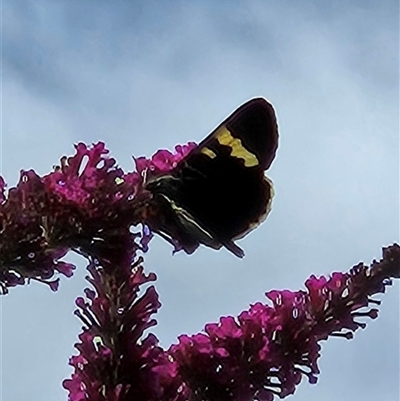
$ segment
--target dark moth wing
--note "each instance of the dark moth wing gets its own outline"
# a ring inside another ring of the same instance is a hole
[[[244,236],[264,220],[270,209],[273,193],[272,182],[263,173],[271,164],[276,152],[278,143],[278,134],[276,118],[272,105],[262,98],[257,98],[249,101],[235,111],[181,161],[173,171],[147,184],[146,188],[152,193],[154,206],[159,211],[154,219],[150,219],[149,224],[152,229],[165,237],[171,242],[179,244],[187,253],[192,253],[201,243],[216,249],[224,246],[240,258],[245,254],[233,241]]]

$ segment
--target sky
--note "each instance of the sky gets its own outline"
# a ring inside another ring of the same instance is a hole
[[[269,218],[260,227],[238,243],[247,253],[241,261],[225,250],[200,249],[190,256],[180,253],[173,256],[171,246],[157,237],[152,241],[144,266],[158,275],[156,286],[162,305],[154,331],[164,348],[175,342],[178,335],[195,333],[221,316],[237,315],[251,303],[264,300],[264,292],[274,289],[302,289],[308,276],[347,270],[360,261],[367,263],[381,256],[381,247],[399,241],[399,5],[397,0],[311,1],[263,0],[144,1],[2,0],[1,172],[11,188],[17,183],[20,170],[33,168],[40,174],[47,174],[63,155],[72,155],[74,143],[103,141],[125,172],[133,170],[132,156],[150,155],[160,148],[172,149],[175,144],[201,140],[242,103],[255,96],[264,96],[275,105],[280,133],[279,151],[267,175],[274,181],[276,193]],[[74,300],[86,288],[84,262],[72,254],[66,259],[79,265],[73,279],[62,278],[59,292],[53,293],[45,286],[35,283],[12,290],[0,300],[1,401],[42,401],[67,400],[67,394],[60,384],[73,370],[67,365],[82,325],[73,314]],[[350,341],[335,338],[323,343],[318,385],[310,385],[304,380],[290,400],[300,401],[399,400],[399,286],[397,282],[382,298],[379,319],[372,321]]]

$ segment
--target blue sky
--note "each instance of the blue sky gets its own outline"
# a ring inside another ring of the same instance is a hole
[[[190,256],[183,254],[171,255],[171,246],[156,237],[146,258],[146,269],[158,273],[157,289],[163,305],[154,331],[166,348],[182,333],[194,333],[223,315],[236,315],[271,289],[300,289],[308,275],[344,271],[359,262],[380,258],[380,247],[399,240],[399,5],[397,1],[266,1],[124,1],[2,0],[2,127],[1,172],[11,187],[16,184],[20,169],[33,168],[41,174],[49,172],[63,154],[73,154],[73,143],[104,141],[120,165],[127,171],[134,169],[131,156],[150,155],[160,148],[172,148],[175,144],[200,140],[239,105],[254,96],[265,96],[275,105],[280,131],[280,145],[276,159],[268,173],[275,183],[276,192],[272,212],[264,224],[240,242],[247,255],[242,261],[223,250],[200,249]],[[58,294],[34,283],[25,288],[12,289],[1,301],[1,399],[5,401],[44,401],[67,399],[60,382],[72,373],[67,364],[81,326],[73,315],[74,301],[86,285],[84,263],[72,255],[68,258],[80,264],[73,279],[63,279]],[[292,398],[297,401],[336,400],[392,401],[399,398],[399,287],[397,283],[383,298],[380,317],[349,341],[334,338],[323,344],[320,380],[314,387],[303,383]]]

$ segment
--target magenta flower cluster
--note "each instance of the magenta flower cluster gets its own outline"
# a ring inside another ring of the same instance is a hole
[[[194,399],[243,401],[250,400],[271,401],[276,395],[282,398],[294,393],[303,376],[307,377],[310,383],[316,383],[319,372],[317,361],[320,354],[320,340],[326,340],[330,336],[340,336],[351,339],[354,331],[366,325],[358,319],[365,317],[377,318],[377,309],[369,307],[378,303],[368,298],[373,294],[384,292],[386,286],[391,284],[390,277],[400,278],[400,247],[396,245],[384,249],[383,260],[368,267],[361,263],[353,267],[349,273],[333,273],[330,278],[312,276],[306,282],[307,291],[270,291],[265,295],[272,302],[272,306],[260,302],[253,305],[237,317],[222,317],[218,324],[209,324],[205,326],[205,332],[193,336],[181,335],[178,345],[173,345],[169,351],[177,363],[184,381],[195,395]]]
[[[80,142],[76,147],[76,154],[68,158],[64,157],[54,171],[42,178],[33,171],[22,171],[18,185],[10,189],[6,197],[6,184],[0,176],[0,222],[1,226],[0,239],[0,289],[6,293],[9,287],[24,284],[26,280],[33,279],[49,284],[53,290],[57,289],[59,280],[54,273],[61,273],[68,277],[72,276],[74,265],[60,261],[70,248],[86,255],[115,257],[126,252],[126,246],[131,250],[134,238],[129,233],[130,227],[141,222],[140,210],[147,196],[142,189],[143,179],[146,174],[156,175],[169,170],[190,151],[194,144],[176,147],[176,152],[172,153],[166,150],[159,151],[149,160],[142,158],[136,159],[137,171],[125,174],[108,155],[103,143],[99,143],[90,148]],[[144,226],[141,244],[145,248],[152,234]]]
[[[71,278],[75,266],[60,260],[70,249],[87,257],[90,288],[85,289],[85,296],[76,299],[77,315],[84,325],[76,346],[77,354],[69,360],[75,372],[63,383],[70,401],[186,401],[190,400],[229,401],[272,400],[276,397],[283,398],[293,393],[304,376],[311,383],[316,383],[319,373],[320,342],[334,335],[350,339],[358,328],[365,328],[365,318],[376,318],[379,302],[371,297],[384,291],[393,279],[400,278],[400,247],[396,244],[383,249],[383,258],[369,266],[360,263],[345,273],[334,273],[329,277],[311,277],[306,281],[304,290],[294,292],[286,290],[266,292],[267,300],[254,304],[237,316],[222,317],[218,323],[207,324],[203,332],[192,336],[183,335],[167,351],[161,348],[156,337],[148,331],[157,323],[154,317],[161,305],[153,283],[156,279],[154,273],[144,273],[143,256],[153,235],[143,220],[143,208],[150,197],[143,185],[145,180],[173,169],[196,145],[177,146],[174,152],[159,150],[151,159],[135,158],[136,171],[124,174],[101,142],[91,147],[78,143],[74,156],[62,159],[60,165],[48,175],[40,177],[33,171],[22,172],[18,185],[7,192],[4,180],[0,176],[0,288],[4,295],[11,287],[24,284],[33,279],[48,284],[53,291],[57,289],[60,273]]]

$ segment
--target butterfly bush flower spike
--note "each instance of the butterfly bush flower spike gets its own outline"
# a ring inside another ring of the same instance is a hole
[[[101,255],[112,251],[117,254],[127,244],[119,242],[120,235],[125,236],[131,227],[143,223],[143,234],[141,238],[142,251],[147,251],[152,234],[145,222],[143,212],[149,200],[149,194],[143,188],[145,171],[149,174],[159,174],[173,168],[196,144],[178,145],[174,153],[163,150],[159,151],[150,159],[140,158],[136,159],[137,172],[125,173],[117,167],[114,159],[108,156],[104,143],[100,142],[90,147],[82,143],[75,146],[76,152],[74,156],[62,158],[59,166],[48,175],[41,177],[32,170],[22,171],[19,183],[7,193],[4,179],[0,176],[0,222],[2,229],[0,233],[0,289],[2,293],[8,292],[8,288],[23,284],[32,279],[48,284],[54,290],[58,289],[58,272],[70,278],[75,266],[60,260],[71,248],[85,255]]]
[[[107,157],[107,152],[102,142],[90,147],[81,143],[76,146],[76,154],[72,157],[62,159],[60,165],[51,173],[43,177],[38,176],[33,170],[21,172],[21,177],[17,186],[6,193],[4,179],[0,180],[1,192],[0,215],[0,285],[3,293],[7,292],[9,287],[25,283],[28,279],[34,279],[50,285],[52,289],[56,289],[57,278],[55,273],[60,273],[70,277],[74,269],[73,265],[60,260],[69,249],[76,249],[88,254],[99,248],[115,246],[116,231],[129,229],[129,222],[135,223],[135,216],[132,216],[132,206],[136,186],[131,184],[139,182],[138,174],[125,175],[115,164],[115,160]]]
[[[192,399],[215,401],[249,401],[253,400],[272,401],[276,395],[281,399],[293,393],[304,375],[312,385],[316,383],[319,372],[318,363],[321,347],[320,341],[336,335],[350,340],[356,330],[366,326],[360,319],[377,317],[376,306],[380,303],[370,296],[384,292],[386,287],[391,284],[391,279],[400,277],[400,246],[394,245],[383,250],[383,258],[380,262],[374,261],[369,268],[361,263],[355,266],[347,273],[334,273],[329,278],[312,276],[306,283],[307,291],[271,291],[266,294],[272,305],[256,303],[237,317],[222,317],[219,323],[206,325],[204,333],[190,336],[180,335],[178,344],[172,346],[169,351],[179,366],[179,372],[192,393]]]
[[[144,331],[155,325],[156,321],[152,316],[157,312],[161,305],[154,287],[147,285],[156,278],[154,274],[145,274],[141,265],[142,258],[135,258],[136,250],[125,256],[125,263],[115,266],[106,261],[94,261],[89,267],[89,281],[94,289],[85,289],[86,298],[80,297],[76,302],[78,309],[76,313],[84,325],[83,331],[79,336],[79,341],[75,346],[79,353],[70,359],[70,365],[75,369],[72,377],[64,381],[63,386],[69,391],[69,401],[93,400],[100,401],[146,400],[185,401],[185,387],[177,373],[177,364],[159,347],[157,338],[153,334],[144,335]],[[137,249],[134,244],[131,249]]]

